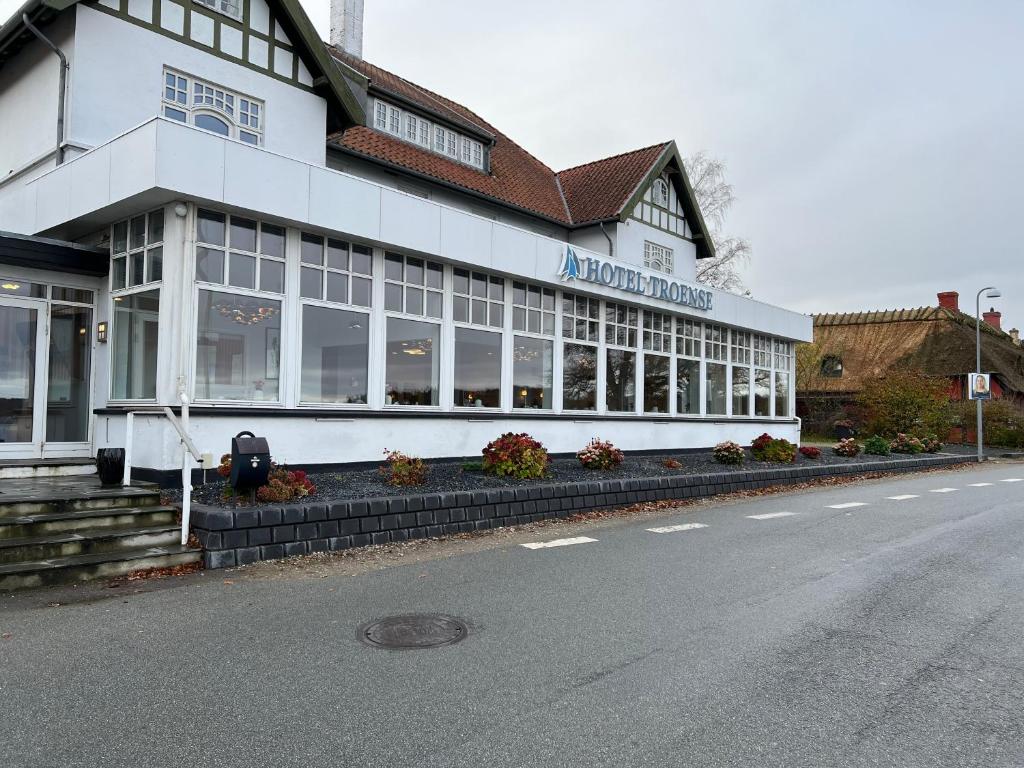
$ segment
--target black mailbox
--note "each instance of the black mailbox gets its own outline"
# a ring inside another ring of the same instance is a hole
[[[256,437],[252,432],[242,431],[232,439],[231,467],[230,480],[231,486],[237,489],[244,488],[253,489],[266,484],[271,467],[269,447],[266,439],[262,437]]]

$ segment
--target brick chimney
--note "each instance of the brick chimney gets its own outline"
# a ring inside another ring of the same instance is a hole
[[[958,312],[959,308],[958,302],[959,296],[958,292],[954,291],[938,292],[938,299],[939,307],[942,308]]]
[[[1014,344],[1018,346],[1021,346],[1020,332],[1017,328],[1012,328],[1008,332]]]
[[[988,311],[983,313],[983,319],[985,323],[997,330],[1001,330],[1001,312],[997,311],[993,308]]]
[[[330,40],[331,44],[362,60],[364,0],[331,0],[330,11]]]

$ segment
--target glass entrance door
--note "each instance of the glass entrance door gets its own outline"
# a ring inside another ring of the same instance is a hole
[[[55,304],[50,305],[50,322],[48,344],[48,364],[45,445],[46,453],[63,452],[72,448],[71,444],[81,444],[88,450],[90,415],[90,379],[92,311],[89,307]]]
[[[42,449],[44,410],[40,407],[41,401],[42,368],[41,361],[44,351],[45,303],[21,302],[5,299],[0,305],[0,456],[27,458],[39,456]]]

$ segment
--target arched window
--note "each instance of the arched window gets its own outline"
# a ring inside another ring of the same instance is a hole
[[[204,113],[195,114],[194,123],[197,127],[217,133],[224,136],[230,136],[231,129],[227,122],[216,116]]]
[[[652,195],[653,203],[662,207],[668,207],[669,203],[669,188],[667,183],[664,179],[660,178],[655,180],[652,189]]]
[[[191,124],[219,135],[240,140],[255,145],[261,144],[264,115],[263,103],[249,97],[177,72],[165,71],[163,89],[163,113],[165,117]]]

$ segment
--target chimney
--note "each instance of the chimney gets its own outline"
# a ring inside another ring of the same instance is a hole
[[[1001,330],[1001,312],[996,311],[993,307],[987,312],[983,312],[983,319],[985,323],[997,330]]]
[[[938,295],[938,299],[939,307],[957,312],[959,311],[958,299],[959,295],[957,291],[939,292]]]
[[[330,15],[331,26],[330,35],[331,44],[362,60],[363,24],[364,0],[331,0]]]
[[[1014,344],[1018,346],[1021,346],[1020,332],[1017,328],[1012,328],[1008,332]]]

